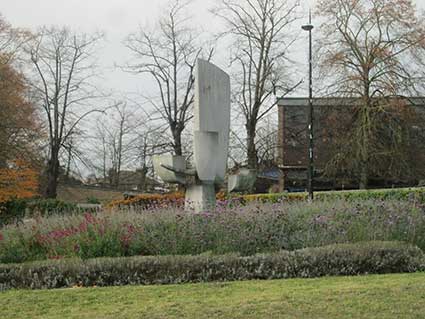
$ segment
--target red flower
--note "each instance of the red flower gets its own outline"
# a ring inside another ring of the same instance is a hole
[[[4,236],[0,233],[0,241],[4,240]]]
[[[137,232],[136,228],[132,225],[127,225],[127,232],[130,234],[135,234]]]
[[[96,223],[96,219],[93,215],[89,213],[85,213],[84,215],[85,221],[89,224],[94,224]]]

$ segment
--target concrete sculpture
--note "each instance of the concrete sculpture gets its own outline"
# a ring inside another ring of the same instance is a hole
[[[256,171],[251,169],[243,168],[241,169],[240,169],[239,173],[234,175],[230,175],[228,178],[228,192],[244,192],[244,191],[253,189],[254,185],[256,181]]]
[[[164,182],[177,183],[184,185],[186,189],[186,208],[198,212],[211,210],[215,208],[215,186],[220,186],[224,181],[227,165],[230,125],[230,79],[228,74],[209,62],[199,59],[197,63],[195,76],[195,96],[194,119],[194,165],[192,169],[184,157],[169,154],[153,157],[154,169]]]

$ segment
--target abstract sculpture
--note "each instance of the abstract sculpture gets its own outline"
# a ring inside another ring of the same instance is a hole
[[[209,62],[199,59],[196,66],[195,85],[194,130],[194,167],[191,168],[184,157],[170,154],[155,156],[153,160],[155,171],[164,182],[183,184],[186,189],[186,209],[192,209],[196,212],[207,211],[215,208],[215,187],[223,183],[227,168],[230,122],[230,79],[228,74]]]

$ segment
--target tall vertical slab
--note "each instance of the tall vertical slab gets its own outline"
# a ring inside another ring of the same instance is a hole
[[[195,170],[187,168],[186,161],[181,156],[163,155],[154,158],[154,164],[155,170],[163,180],[167,182],[184,184],[186,188],[186,209],[198,212],[207,211],[215,209],[216,200],[215,195],[215,186],[222,183],[226,174],[229,142],[230,124],[230,78],[223,70],[204,60],[198,59],[196,68],[195,83],[194,134],[194,158]]]
[[[208,143],[204,143],[202,139],[195,139],[194,144],[194,150],[195,166],[199,176],[203,175],[202,173],[207,165],[215,166],[215,183],[222,183],[226,174],[228,154],[230,123],[230,79],[229,75],[219,68],[205,60],[199,59],[197,63],[195,83],[194,134],[195,136],[199,132],[216,132],[218,135],[218,145],[209,161],[201,160],[203,154],[212,152]]]

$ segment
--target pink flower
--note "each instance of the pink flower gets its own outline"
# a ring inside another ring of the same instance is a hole
[[[87,223],[83,222],[78,226],[79,231],[82,232],[86,232],[88,228],[87,225]]]
[[[93,215],[89,213],[85,213],[84,216],[85,219],[88,224],[94,224],[96,223],[96,219]]]
[[[133,225],[127,225],[127,232],[130,234],[135,234],[137,230],[136,229]]]

